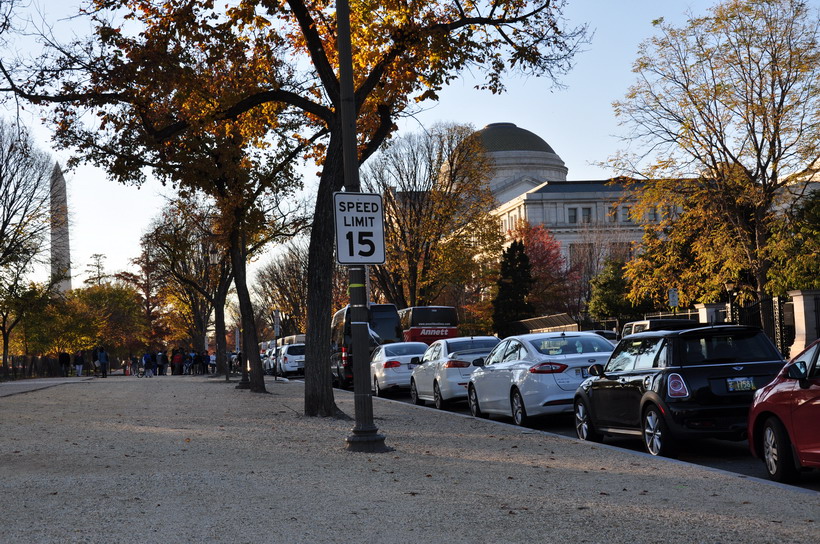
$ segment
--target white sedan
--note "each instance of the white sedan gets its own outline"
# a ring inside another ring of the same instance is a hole
[[[605,364],[614,348],[612,344],[597,334],[589,332],[552,332],[520,335],[506,338],[488,355],[482,366],[472,373],[468,387],[468,401],[471,413],[475,417],[485,417],[489,414],[511,416],[517,425],[523,425],[529,417],[551,414],[573,413],[573,395],[579,384],[588,376],[587,368],[594,363]]]
[[[484,357],[499,343],[499,339],[493,336],[476,336],[474,337],[463,337],[439,340],[431,344],[417,366],[413,370],[410,387],[411,400],[418,405],[422,405],[427,401],[433,401],[437,409],[443,409],[449,401],[467,399],[467,385],[471,373],[477,368],[472,364],[474,360]]]
[[[410,385],[411,367],[410,363],[412,359],[420,357],[428,347],[424,342],[400,342],[377,346],[372,354],[370,363],[372,391],[377,396],[382,396],[385,389],[400,388],[407,389]]]

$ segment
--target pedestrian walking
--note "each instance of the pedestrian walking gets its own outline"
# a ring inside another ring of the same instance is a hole
[[[167,363],[167,357],[162,350],[157,350],[156,355],[157,375],[165,375],[166,371]]]
[[[150,352],[147,351],[143,354],[142,359],[144,371],[144,375],[147,377],[153,377],[153,365],[151,356]]]
[[[98,351],[98,358],[100,366],[101,378],[107,378],[109,366],[109,357],[103,346],[101,346]]]
[[[63,377],[67,377],[70,375],[71,357],[69,353],[65,352],[58,352],[58,361],[60,366],[61,372]]]
[[[184,357],[179,348],[175,348],[172,353],[172,375],[182,375],[183,371]]]
[[[75,353],[73,363],[75,368],[75,372],[77,377],[82,377],[82,373],[84,364],[85,363],[84,358],[84,353],[81,349]]]

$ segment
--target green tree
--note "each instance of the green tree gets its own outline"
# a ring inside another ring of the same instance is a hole
[[[602,320],[613,318],[617,319],[617,329],[620,330],[620,325],[626,320],[636,319],[642,317],[644,313],[654,310],[654,305],[647,301],[637,305],[632,303],[627,296],[629,292],[629,284],[624,272],[625,265],[623,261],[608,259],[605,263],[602,271],[591,280],[591,296],[587,309],[592,318]]]
[[[498,287],[497,294],[493,301],[493,328],[499,336],[504,337],[512,334],[511,322],[529,318],[535,316],[532,305],[527,299],[533,282],[529,258],[527,256],[524,245],[521,241],[516,240],[503,252],[500,267],[500,275],[497,283]]]
[[[138,292],[131,287],[118,283],[105,283],[72,290],[66,295],[70,299],[74,299],[85,308],[79,315],[93,315],[94,342],[96,346],[102,345],[112,354],[122,355],[138,352],[145,344],[148,333],[148,324],[145,322],[141,298]]]
[[[788,290],[803,289],[820,289],[820,190],[814,190],[797,206],[780,216],[771,246],[771,258],[774,264],[771,275],[770,291],[776,295],[784,295]]]
[[[622,154],[612,161],[623,174],[646,179],[635,188],[640,202],[632,209],[639,218],[653,209],[666,211],[662,220],[650,227],[653,242],[672,237],[675,246],[691,254],[676,256],[677,266],[665,268],[676,273],[654,283],[655,287],[679,285],[690,299],[710,300],[718,297],[724,280],[746,278],[757,297],[766,292],[772,263],[769,248],[773,224],[785,190],[817,172],[820,154],[820,125],[816,122],[820,104],[820,47],[818,43],[820,17],[805,2],[792,0],[725,0],[702,17],[691,16],[681,29],[656,20],[659,34],[643,43],[633,69],[639,78],[622,101],[615,103],[615,111],[629,129],[630,148],[643,150],[638,156]],[[642,253],[657,262],[658,247]],[[708,275],[682,271],[706,266]]]

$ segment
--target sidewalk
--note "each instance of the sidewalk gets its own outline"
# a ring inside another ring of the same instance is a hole
[[[374,399],[375,422],[394,451],[382,454],[350,453],[344,448],[353,421],[303,417],[303,384],[268,380],[269,395],[252,394],[220,379],[201,376],[167,376],[149,380],[118,376],[103,380],[66,379],[69,383],[0,398],[0,496],[4,497],[0,542],[165,543],[215,542],[238,543],[388,543],[605,542],[804,543],[820,541],[820,494],[668,460],[383,399]],[[353,416],[353,394],[337,391],[337,406]]]

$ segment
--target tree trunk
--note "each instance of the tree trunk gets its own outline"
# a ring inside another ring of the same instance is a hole
[[[214,325],[215,329],[216,358],[217,368],[217,373],[224,373],[227,382],[230,376],[230,371],[227,359],[227,345],[225,319],[225,304],[230,284],[230,277],[228,277],[226,282],[221,280],[215,295],[214,301],[215,317]]]
[[[246,271],[245,244],[244,237],[236,226],[230,233],[230,252],[234,277],[234,283],[240,310],[242,327],[242,356],[250,362],[250,392],[266,393],[263,370],[259,352],[254,313],[247,284]]]
[[[2,330],[3,346],[2,359],[4,379],[9,377],[9,368],[8,364],[9,354],[9,345],[10,331],[7,331],[5,327],[3,327]]]
[[[335,417],[338,413],[333,394],[330,366],[330,324],[332,312],[331,303],[331,279],[334,263],[334,251],[333,192],[340,190],[343,184],[343,161],[341,130],[333,132],[328,146],[326,158],[319,184],[309,247],[308,282],[308,301],[305,370],[305,416]]]

